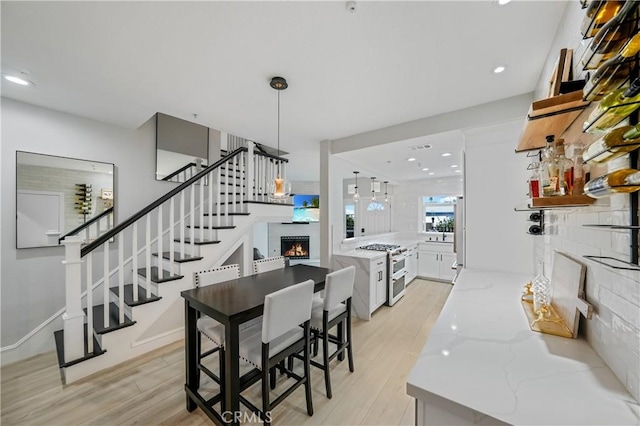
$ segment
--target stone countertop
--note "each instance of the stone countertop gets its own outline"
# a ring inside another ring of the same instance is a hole
[[[358,258],[373,259],[384,257],[386,256],[386,252],[370,250],[358,249],[349,250],[338,252],[334,252],[333,255],[354,257]]]
[[[469,270],[464,269],[458,279],[407,381],[407,393],[418,400],[426,400],[435,395],[510,424],[563,425],[628,425],[640,423],[640,406],[626,390],[594,350],[582,339],[569,339],[531,331],[519,300],[524,285],[531,277],[522,275]]]

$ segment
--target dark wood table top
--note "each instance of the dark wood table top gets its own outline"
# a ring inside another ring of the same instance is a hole
[[[314,280],[315,286],[314,291],[323,290],[326,274],[332,271],[327,268],[305,265],[296,265],[294,266],[231,280],[217,284],[182,291],[181,296],[187,300],[194,308],[224,324],[232,322],[240,323],[262,315],[265,296],[278,290],[310,279]]]

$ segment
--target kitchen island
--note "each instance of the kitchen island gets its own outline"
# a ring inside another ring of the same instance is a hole
[[[464,269],[459,277],[407,381],[407,393],[416,399],[416,425],[506,424],[565,425],[636,425],[640,423],[640,406],[626,390],[594,350],[582,339],[569,339],[531,331],[520,302],[523,287],[532,277],[522,275],[468,270]]]

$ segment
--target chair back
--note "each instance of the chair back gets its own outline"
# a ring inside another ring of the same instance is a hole
[[[254,270],[254,274],[266,272],[278,269],[281,269],[285,267],[285,256],[279,256],[277,257],[268,258],[256,260],[253,261]]]
[[[204,271],[194,272],[194,279],[195,287],[202,287],[230,280],[240,278],[240,273],[239,264],[233,264],[231,265],[227,265]]]
[[[311,313],[314,285],[314,280],[308,280],[303,282],[287,287],[265,296],[262,330],[262,342],[267,343],[283,335],[288,331],[311,319]]]
[[[351,266],[335,271],[326,275],[325,286],[324,304],[323,309],[325,310],[329,310],[352,296],[355,278],[356,267],[352,265]]]

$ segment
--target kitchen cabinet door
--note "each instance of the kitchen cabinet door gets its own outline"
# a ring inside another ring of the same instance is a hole
[[[457,271],[451,267],[456,260],[456,253],[440,253],[440,278],[449,282],[451,282],[455,276]]]
[[[439,278],[440,272],[440,253],[436,252],[426,251],[419,251],[418,270],[418,275],[422,277],[433,278]]]
[[[387,298],[387,280],[386,261],[375,261],[375,269],[372,269],[372,276],[375,280],[375,284],[371,287],[375,290],[375,300],[374,309],[382,305],[386,302]]]

